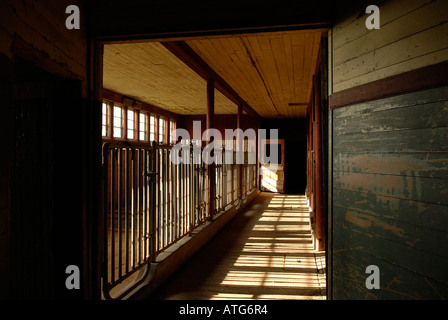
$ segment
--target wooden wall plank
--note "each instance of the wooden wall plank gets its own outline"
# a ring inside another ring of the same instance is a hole
[[[430,62],[430,57],[429,53],[433,54],[448,48],[448,23],[444,23],[436,26],[424,32],[417,33],[400,41],[394,42],[384,47],[381,47],[360,56],[351,58],[346,62],[339,64],[334,64],[334,73],[335,71],[334,83],[336,87],[343,87],[338,84],[345,82],[353,82],[356,78],[368,75],[368,74],[403,62],[421,57],[426,57]],[[340,54],[336,51],[334,57]]]
[[[448,127],[411,130],[399,130],[392,134],[386,131],[380,132],[371,132],[369,135],[361,133],[344,136],[339,136],[339,138],[334,140],[333,149],[334,153],[342,152],[347,153],[402,153],[435,152],[448,152],[448,146],[446,142],[448,138]]]
[[[447,299],[448,293],[446,279],[441,280],[435,279],[437,273],[443,277],[446,261],[435,258],[427,260],[428,255],[415,250],[406,248],[386,239],[381,239],[377,246],[372,247],[370,243],[372,237],[361,233],[352,232],[348,238],[333,239],[338,246],[347,247],[356,242],[358,246],[347,250],[335,251],[334,259],[343,263],[334,266],[334,294],[336,299],[348,296],[352,299]],[[380,290],[366,290],[365,281],[368,275],[364,272],[369,265],[377,265],[380,270]],[[415,259],[414,253],[419,256],[421,263],[413,266],[411,262],[406,266],[402,266],[403,261]],[[345,225],[336,231],[340,233],[346,232],[349,226]],[[385,259],[382,252],[386,252],[390,255]],[[429,271],[431,275],[425,274]]]
[[[366,29],[364,26],[366,16],[364,13],[367,5],[363,6],[366,2],[360,1],[357,8],[350,8],[353,14],[339,21],[333,28],[336,37],[334,39],[334,48],[336,49],[342,47],[347,44],[370,33],[370,30]],[[394,21],[400,20],[400,18],[414,11],[418,11],[418,9],[425,6],[429,3],[434,2],[431,0],[396,0],[392,1],[389,1],[379,6],[381,15],[381,26],[386,26]],[[343,14],[347,14],[344,11]]]
[[[361,115],[361,114],[379,111],[396,108],[403,107],[413,106],[426,103],[429,101],[436,102],[442,102],[448,100],[448,87],[443,88],[432,88],[422,91],[420,87],[417,91],[410,93],[409,99],[403,99],[402,92],[395,93],[390,97],[381,99],[381,103],[375,103],[371,100],[378,100],[381,98],[377,97],[369,99],[367,103],[348,101],[342,102],[344,106],[356,103],[358,107],[354,108],[341,108],[335,111],[332,115],[336,118],[347,117],[353,115]],[[432,67],[427,74],[429,74],[435,71]],[[401,78],[394,81],[406,81],[406,79],[401,79]],[[448,78],[442,81],[448,82]],[[424,85],[421,82],[420,85]],[[417,75],[412,76],[416,77]]]
[[[344,135],[355,134],[360,132],[364,134],[378,132],[398,130],[411,130],[429,128],[435,128],[448,127],[448,104],[444,101],[439,101],[406,107],[406,112],[403,112],[402,108],[372,112],[352,117],[339,118],[338,125],[335,131],[335,135]],[[372,123],[382,124],[379,126],[372,126]]]
[[[352,25],[351,31],[363,32],[362,36],[352,39],[335,48],[338,54],[334,58],[334,64],[337,66],[347,62],[355,57],[359,57],[384,47],[400,41],[419,33],[431,33],[431,29],[437,26],[442,21],[447,21],[446,12],[448,9],[448,3],[441,1],[434,1],[423,5],[418,9],[414,9],[403,15],[392,20],[388,21],[387,14],[389,10],[380,6],[381,18],[381,27],[373,33],[366,28],[359,28],[359,25]],[[364,22],[366,17],[364,15],[360,20]],[[401,14],[402,11],[398,10],[395,14]],[[350,30],[343,30],[344,34]],[[405,7],[410,9],[408,3]],[[397,2],[390,2],[391,4]]]
[[[357,190],[349,190],[334,188],[334,195],[338,200],[337,206],[352,210],[356,210],[363,213],[376,214],[398,221],[402,221],[409,224],[412,224],[421,228],[446,232],[446,226],[448,223],[448,218],[446,214],[446,206],[444,205],[415,201],[409,201],[409,199],[401,199],[396,197],[377,194],[370,192],[361,192]]]
[[[380,153],[366,154],[355,154],[335,153],[333,160],[333,167],[340,172],[367,172],[371,174],[396,175],[411,177],[420,177],[448,179],[448,153],[431,153],[402,153],[398,154],[394,153],[378,154]]]
[[[377,194],[397,197],[403,199],[408,199],[414,201],[420,201],[438,204],[448,205],[448,181],[442,179],[434,178],[414,177],[395,175],[372,174],[366,173],[351,173],[335,171],[333,175],[334,182],[333,187],[361,192],[370,192]]]
[[[364,25],[367,14],[361,14],[365,9],[361,2],[357,13],[335,24],[332,34],[332,54],[333,92],[337,92],[374,81],[448,60],[448,18],[446,14],[448,3],[442,0],[428,1],[413,1],[394,0],[380,5],[380,30],[368,30]]]
[[[448,87],[439,87],[351,105],[333,111],[332,210],[333,258],[333,298],[384,299],[439,299],[448,297],[448,214],[448,121]],[[364,284],[366,278],[365,267],[372,264],[379,266],[381,273],[381,290],[368,290]]]

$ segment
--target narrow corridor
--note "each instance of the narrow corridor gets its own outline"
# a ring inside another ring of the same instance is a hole
[[[226,226],[197,254],[159,289],[151,295],[150,299],[175,299],[198,300],[231,299],[325,299],[325,253],[313,251],[309,214],[304,196],[267,193],[261,193],[246,209],[241,212]]]

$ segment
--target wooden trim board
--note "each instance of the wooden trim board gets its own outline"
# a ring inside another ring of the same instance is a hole
[[[448,84],[448,61],[418,69],[362,85],[332,94],[329,98],[329,104],[330,110],[354,104],[388,97],[421,90],[440,86]]]

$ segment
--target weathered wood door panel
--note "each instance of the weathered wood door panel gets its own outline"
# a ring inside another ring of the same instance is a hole
[[[349,106],[333,110],[333,160],[332,226],[333,242],[333,299],[448,299],[448,97],[448,87],[439,87]],[[365,283],[367,276],[366,267],[370,265],[377,265],[380,270],[380,289],[367,289]]]
[[[16,80],[14,84],[14,97],[13,106],[7,106],[13,110],[13,164],[11,175],[11,297],[21,299],[80,298],[80,290],[69,290],[65,287],[66,267],[72,265],[82,266],[81,183],[81,115],[81,89],[80,82],[58,78],[19,58],[15,58]]]

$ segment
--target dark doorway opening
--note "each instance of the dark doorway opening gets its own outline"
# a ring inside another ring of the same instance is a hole
[[[70,265],[82,266],[82,238],[80,186],[81,169],[80,164],[81,152],[81,117],[79,110],[81,99],[81,81],[69,80],[56,76],[17,56],[14,61],[15,73],[13,109],[11,116],[13,127],[11,182],[11,296],[18,299],[72,299],[81,297],[80,290],[67,290],[65,283],[67,277],[66,268]]]
[[[270,130],[277,129],[278,131],[278,139],[284,139],[285,141],[284,155],[285,177],[285,188],[284,192],[288,194],[304,194],[306,187],[306,119],[263,119],[262,123],[262,128],[267,130],[268,138]]]

